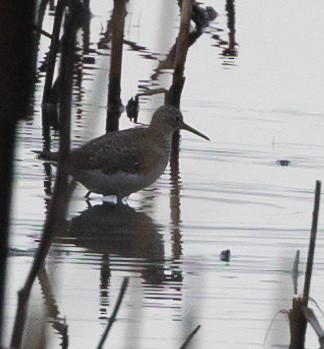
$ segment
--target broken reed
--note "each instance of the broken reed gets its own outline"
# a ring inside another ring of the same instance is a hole
[[[293,299],[292,308],[289,313],[291,340],[290,344],[289,349],[304,349],[305,338],[307,325],[307,319],[304,312],[308,310],[308,304],[312,272],[314,256],[316,241],[318,222],[319,210],[320,205],[321,185],[321,181],[316,181],[313,215],[312,220],[312,225],[310,235],[309,249],[308,254],[306,271],[305,276],[303,296]]]

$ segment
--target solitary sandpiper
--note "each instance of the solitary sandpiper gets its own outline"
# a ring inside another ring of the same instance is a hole
[[[94,139],[71,151],[70,164],[70,171],[75,180],[84,185],[89,191],[107,196],[116,194],[118,203],[125,197],[150,185],[160,177],[166,168],[170,156],[172,135],[177,130],[184,129],[208,140],[209,138],[188,125],[184,123],[182,113],[176,108],[167,104],[157,109],[154,113],[149,128],[133,128],[120,131],[111,132]],[[41,158],[53,161],[58,161],[58,152],[54,153],[41,153]]]

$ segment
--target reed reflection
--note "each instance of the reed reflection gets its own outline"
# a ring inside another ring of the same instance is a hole
[[[53,281],[49,277],[44,265],[40,270],[39,275],[38,273],[38,278],[45,303],[47,311],[48,320],[53,328],[54,330],[58,332],[61,338],[61,349],[68,348],[68,325],[65,319],[62,315],[56,301],[52,287]]]
[[[223,65],[227,65],[231,66],[236,64],[234,59],[237,55],[238,53],[236,48],[237,44],[235,40],[236,29],[235,28],[235,0],[226,0],[226,7],[228,22],[227,21],[228,29],[228,47],[223,50],[222,55],[223,56],[227,58],[223,63]]]
[[[84,23],[82,28],[83,32],[83,52],[84,54],[88,54],[89,53],[90,41],[90,16],[89,19],[86,21]],[[90,0],[83,0],[83,4],[86,9],[90,12]]]

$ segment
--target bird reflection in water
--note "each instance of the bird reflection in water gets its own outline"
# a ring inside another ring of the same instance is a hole
[[[101,274],[100,287],[102,312],[104,307],[108,305],[109,293],[108,287],[112,270],[110,260],[110,255],[116,255],[127,258],[129,270],[134,271],[140,271],[142,277],[145,285],[155,285],[175,281],[182,282],[182,277],[180,269],[174,271],[165,266],[165,255],[163,237],[159,230],[159,228],[148,215],[143,212],[138,212],[133,208],[127,205],[116,205],[112,203],[103,203],[89,208],[71,220],[69,230],[69,236],[75,238],[75,246],[86,248],[91,251],[102,255]]]
[[[129,258],[143,258],[152,261],[163,261],[164,257],[164,249],[162,237],[152,219],[143,212],[139,212],[127,205],[116,205],[112,203],[104,203],[104,204],[93,206],[84,211],[78,216],[74,217],[71,221],[70,234],[77,238],[77,245],[85,247],[100,253],[104,253],[115,254]]]

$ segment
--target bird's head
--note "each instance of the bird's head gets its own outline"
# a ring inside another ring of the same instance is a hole
[[[183,129],[193,133],[205,139],[209,140],[209,138],[203,134],[186,124],[183,120],[183,116],[180,110],[173,106],[165,105],[160,107],[154,112],[150,127],[156,129],[162,129],[171,133],[178,130]]]

